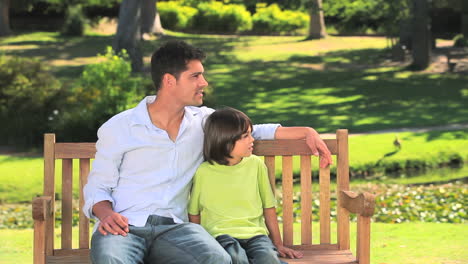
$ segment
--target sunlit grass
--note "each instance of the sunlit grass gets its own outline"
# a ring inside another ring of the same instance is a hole
[[[447,263],[454,264],[463,263],[468,257],[468,251],[465,250],[468,234],[468,230],[465,225],[461,224],[417,223],[392,224],[372,223],[371,234],[371,264],[387,263],[396,264],[434,264]],[[0,263],[5,264],[10,263],[23,264],[32,263],[32,249],[33,233],[32,229],[18,230],[10,230],[0,229],[0,235],[4,242],[0,248]],[[351,225],[351,250],[355,253],[355,242],[356,226],[353,222]],[[320,226],[314,222],[312,229],[314,233],[313,238],[313,243],[318,243],[319,233]],[[295,243],[300,243],[300,225],[295,223],[294,230],[294,239]],[[336,224],[332,222],[332,242],[336,242]],[[59,235],[60,230],[56,228],[56,233],[55,244],[59,245]],[[73,231],[75,239],[77,236],[77,229],[75,227]],[[74,240],[74,248],[78,245]]]

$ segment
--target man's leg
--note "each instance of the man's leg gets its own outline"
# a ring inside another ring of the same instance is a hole
[[[226,251],[231,257],[232,261],[232,264],[249,264],[248,258],[246,253],[245,251],[237,240],[228,235],[221,235],[217,237],[216,238],[216,239],[219,243]]]
[[[148,263],[181,264],[193,263],[194,264],[227,264],[231,263],[231,258],[213,237],[206,232],[200,225],[191,223],[173,225],[163,225],[153,226],[156,235],[154,240],[149,248],[147,259]]]
[[[136,235],[129,233],[125,237],[120,235],[113,235],[109,234],[105,236],[97,231],[92,235],[91,246],[91,262],[95,264],[138,264],[142,263],[146,252],[146,246],[145,239]]]
[[[259,235],[247,240],[245,243],[241,243],[245,250],[249,259],[250,263],[255,264],[279,264],[281,263],[278,256],[278,252],[269,238],[265,235]]]

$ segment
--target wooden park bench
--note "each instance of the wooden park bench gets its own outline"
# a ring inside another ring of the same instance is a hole
[[[460,59],[463,59],[468,58],[468,48],[467,48],[459,47],[461,48],[457,48],[449,49],[446,54],[447,59],[447,63],[449,71],[450,72],[454,72],[456,67],[459,62]]]
[[[254,154],[264,156],[271,184],[275,187],[275,156],[282,156],[283,240],[285,245],[304,251],[304,258],[295,260],[287,259],[287,263],[302,263],[325,264],[355,263],[366,264],[370,263],[370,223],[374,208],[374,196],[368,193],[358,194],[349,191],[348,140],[348,130],[337,130],[336,139],[326,139],[325,142],[333,155],[337,155],[337,182],[336,186],[337,208],[336,220],[337,224],[337,243],[332,243],[331,234],[331,207],[330,168],[320,169],[319,178],[320,193],[318,194],[320,202],[319,216],[312,215],[312,200],[311,152],[303,140],[287,140],[255,141]],[[44,196],[35,198],[33,202],[34,236],[34,263],[89,263],[89,248],[90,232],[89,221],[83,214],[81,210],[84,202],[82,198],[82,188],[86,183],[88,174],[90,170],[90,160],[94,158],[95,152],[95,143],[55,143],[55,134],[46,134],[44,144]],[[55,162],[58,158],[62,160],[61,229],[61,246],[54,245],[55,205]],[[79,230],[77,242],[78,248],[72,248],[73,180],[72,159],[79,159],[79,194]],[[300,181],[301,187],[300,202],[293,200],[293,155],[300,155]],[[294,234],[293,229],[294,217],[293,206],[295,202],[300,203],[301,213],[299,245],[294,245]],[[357,248],[355,256],[350,250],[350,213],[357,214]],[[319,220],[321,230],[314,230],[314,234],[320,234],[320,244],[313,244],[312,220]]]

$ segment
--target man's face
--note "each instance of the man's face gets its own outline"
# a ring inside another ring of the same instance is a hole
[[[198,60],[191,60],[187,65],[187,70],[181,73],[176,83],[175,91],[174,92],[176,97],[186,106],[200,106],[203,102],[203,93],[204,89],[208,84],[203,75],[204,69],[202,63]]]

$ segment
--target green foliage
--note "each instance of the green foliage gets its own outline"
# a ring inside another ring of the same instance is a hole
[[[463,34],[459,34],[455,36],[453,40],[454,42],[453,46],[456,47],[468,47],[468,38],[466,38]]]
[[[49,125],[48,118],[52,113],[54,109],[54,99],[61,87],[60,83],[49,71],[45,64],[35,59],[15,57],[9,57],[0,55],[0,123],[2,123],[2,128],[0,131],[0,144],[31,146],[40,142],[42,138],[42,134],[48,129]]]
[[[382,187],[382,192],[377,195],[377,210],[374,216],[375,221],[390,223],[397,223],[414,221],[429,222],[456,223],[465,223],[468,219],[466,208],[468,204],[468,192],[467,185],[463,185],[460,181],[456,183],[437,186],[419,186],[415,187],[396,185],[387,185]]]
[[[222,33],[234,33],[251,30],[252,26],[252,19],[250,14],[243,5],[228,4],[226,5],[220,2],[202,2],[197,6],[198,12],[194,19],[193,30],[205,32]]]
[[[409,9],[411,2],[408,0],[396,0],[392,1],[380,0],[369,1],[365,0],[330,0],[326,1],[323,1],[323,7],[326,17],[331,20],[340,33],[365,33],[368,29],[378,32],[385,33],[389,35],[397,35],[399,28],[401,22],[409,17]]]
[[[172,30],[183,30],[187,28],[191,28],[192,26],[194,16],[198,13],[197,9],[190,6],[185,6],[181,5],[179,1],[170,1],[166,2],[159,2],[157,7],[161,18],[161,22],[165,28]]]
[[[87,23],[87,20],[83,12],[82,6],[80,5],[72,5],[67,7],[67,9],[64,24],[62,30],[62,34],[72,36],[82,36],[84,32],[86,23]]]
[[[466,208],[468,204],[468,192],[467,185],[459,182],[442,185],[416,186],[409,186],[393,184],[381,185],[374,185],[371,190],[363,190],[372,192],[377,195],[375,212],[373,217],[373,221],[387,223],[397,223],[418,221],[423,222],[450,223],[465,223],[468,219]],[[301,199],[300,192],[295,192],[293,195],[294,206],[293,211],[294,218],[299,222],[301,215],[300,203]],[[336,217],[336,193],[332,190],[331,201],[331,210],[330,214],[332,218]],[[313,199],[312,204],[312,215],[319,216],[320,201],[318,197]],[[282,195],[280,190],[278,190],[278,204],[282,204]],[[280,219],[282,219],[282,207],[278,205],[277,210]],[[356,221],[356,215],[351,215],[352,219]]]
[[[132,76],[131,65],[127,52],[123,50],[121,54],[115,54],[111,47],[108,47],[105,55],[98,55],[99,63],[86,66],[80,78],[77,82],[67,100],[61,115],[57,116],[55,125],[60,134],[71,140],[88,140],[95,139],[96,132],[99,126],[115,114],[135,106],[144,94],[144,88],[142,78]]]
[[[266,7],[262,6],[257,7],[257,12],[253,16],[253,30],[255,33],[259,33],[263,34],[268,33],[285,33],[290,32],[307,27],[309,17],[304,13],[290,10],[282,11],[277,4],[273,4]]]

